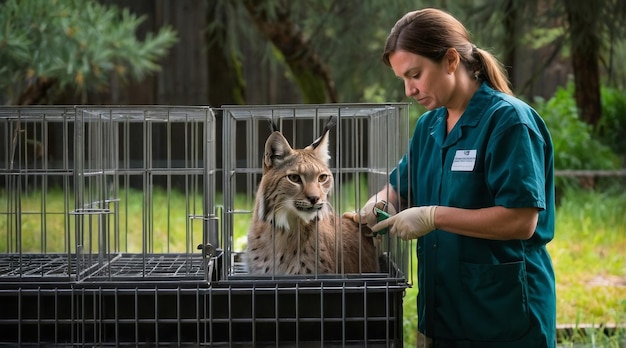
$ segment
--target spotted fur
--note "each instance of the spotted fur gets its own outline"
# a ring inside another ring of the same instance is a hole
[[[253,274],[302,274],[379,272],[378,256],[370,230],[364,225],[359,226],[350,219],[337,216],[329,201],[333,189],[334,179],[329,168],[328,137],[331,121],[320,138],[304,149],[292,149],[288,142],[280,132],[275,131],[266,139],[263,167],[263,174],[256,198],[251,226],[248,232],[247,254],[249,271]]]

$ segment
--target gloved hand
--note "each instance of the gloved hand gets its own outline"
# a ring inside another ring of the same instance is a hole
[[[392,204],[390,204],[385,201],[376,201],[373,196],[358,212],[346,212],[342,215],[351,219],[355,222],[361,224],[366,224],[370,228],[376,224],[377,224],[377,215],[374,209],[375,207],[382,210],[387,212],[391,215],[395,215],[396,211]]]
[[[373,232],[377,232],[390,226],[390,233],[396,235],[404,240],[415,239],[420,237],[436,229],[434,222],[437,206],[420,206],[406,209],[391,217],[378,223],[370,228]]]

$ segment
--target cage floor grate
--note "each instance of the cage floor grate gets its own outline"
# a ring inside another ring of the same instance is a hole
[[[68,263],[68,254],[0,254],[0,279],[17,279],[32,278],[55,277],[67,277],[74,272],[67,269],[76,263],[73,261]]]
[[[111,262],[95,271],[90,277],[98,279],[110,277],[115,278],[125,278],[144,277],[155,278],[188,277],[192,278],[204,276],[203,265],[203,260],[201,255],[183,254],[123,254]]]
[[[110,280],[134,278],[187,278],[194,279],[204,277],[203,262],[201,255],[189,254],[115,254],[102,258],[92,254],[78,256],[65,254],[0,254],[0,280],[33,280],[37,281],[62,279],[66,280],[75,274],[78,264],[81,271],[83,280],[87,279],[100,280]]]

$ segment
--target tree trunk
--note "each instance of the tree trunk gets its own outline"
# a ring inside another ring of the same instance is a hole
[[[572,64],[574,73],[575,91],[575,96],[580,118],[593,126],[597,125],[601,117],[602,109],[601,110],[600,90],[597,54],[591,52],[586,50],[572,50]]]
[[[35,105],[41,103],[47,96],[48,91],[55,85],[57,84],[57,79],[41,78],[34,78],[32,82],[23,90],[18,99],[16,103],[18,105]]]
[[[210,36],[206,36],[205,40],[207,47],[207,60],[208,82],[208,97],[209,105],[216,107],[224,105],[242,104],[245,103],[245,83],[241,77],[241,71],[240,64],[225,43],[227,34],[226,29],[212,32]],[[209,23],[214,20],[226,21],[235,19],[225,17],[218,13],[216,7],[219,2],[209,1],[207,12],[207,18],[206,22]]]
[[[273,44],[282,54],[303,94],[304,103],[311,103],[338,102],[338,97],[333,80],[328,68],[324,65],[319,56],[309,44],[295,24],[290,21],[288,3],[284,3],[273,9],[274,14],[270,15],[266,9],[267,4],[260,0],[245,0],[245,6],[261,33],[270,40]]]
[[[509,80],[512,87],[516,86],[515,75],[513,70],[516,65],[516,52],[517,44],[511,44],[518,42],[517,37],[517,30],[518,12],[517,8],[513,2],[515,0],[507,0],[505,7],[504,27],[505,31],[504,37],[505,41],[504,47],[506,47],[503,62],[508,74]]]
[[[569,30],[571,45],[571,56],[575,87],[575,97],[580,119],[594,126],[599,122],[601,115],[600,84],[598,54],[600,48],[599,27],[600,13],[603,1],[593,2],[581,2],[564,0],[565,6],[569,23]]]

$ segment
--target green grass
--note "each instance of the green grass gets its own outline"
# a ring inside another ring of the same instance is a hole
[[[626,231],[626,193],[615,190],[605,192],[583,191],[567,191],[558,206],[555,238],[548,246],[555,267],[557,282],[557,323],[575,326],[585,324],[626,324]],[[152,201],[140,191],[132,190],[119,192],[120,202],[109,207],[120,214],[85,216],[83,230],[83,243],[88,250],[97,250],[96,238],[103,222],[115,227],[110,233],[111,251],[140,252],[145,248],[149,252],[196,252],[195,246],[201,242],[202,221],[188,216],[202,215],[202,201],[200,196],[188,201],[184,192],[154,190]],[[16,252],[19,239],[22,250],[28,252],[67,252],[68,246],[73,253],[77,219],[65,212],[74,210],[72,198],[65,204],[62,190],[51,190],[45,196],[38,192],[32,192],[21,196],[21,237],[17,238],[16,214],[5,214],[16,209],[14,203],[5,191],[0,191],[0,253]],[[407,346],[414,345],[417,324],[416,301],[417,287],[408,288],[404,300],[404,333]],[[244,250],[245,237],[251,213],[233,214],[234,237],[234,250]],[[607,343],[612,347],[615,339],[602,336],[599,329],[585,334],[577,334],[565,339],[571,344],[591,341]],[[345,201],[337,203],[343,212],[354,209],[355,196],[365,200],[353,190],[343,194]],[[243,195],[235,198],[235,209],[244,211],[250,211],[252,199]],[[153,219],[144,219],[144,213],[149,214]],[[42,219],[43,206],[48,214]],[[222,201],[219,194],[215,202]],[[416,263],[414,254],[411,262]]]
[[[547,246],[553,258],[557,280],[558,321],[562,323],[626,323],[626,193],[609,194],[605,193],[579,191],[567,195],[557,210],[557,226],[555,240]]]
[[[186,195],[177,191],[154,190],[152,197],[148,197],[140,190],[122,190],[118,195],[119,201],[108,204],[109,214],[90,214],[82,216],[76,216],[73,198],[64,203],[64,193],[59,189],[52,189],[44,195],[39,191],[26,193],[20,196],[21,218],[17,219],[15,198],[9,196],[5,191],[0,191],[0,253],[15,252],[19,249],[24,252],[43,253],[62,253],[74,251],[77,231],[81,231],[80,237],[86,250],[93,252],[98,250],[97,242],[99,233],[107,225],[110,232],[108,250],[137,253],[145,250],[149,252],[184,252],[200,243],[202,235],[202,220],[188,217],[202,215],[202,204],[201,197],[197,197],[193,200],[187,200]]]

